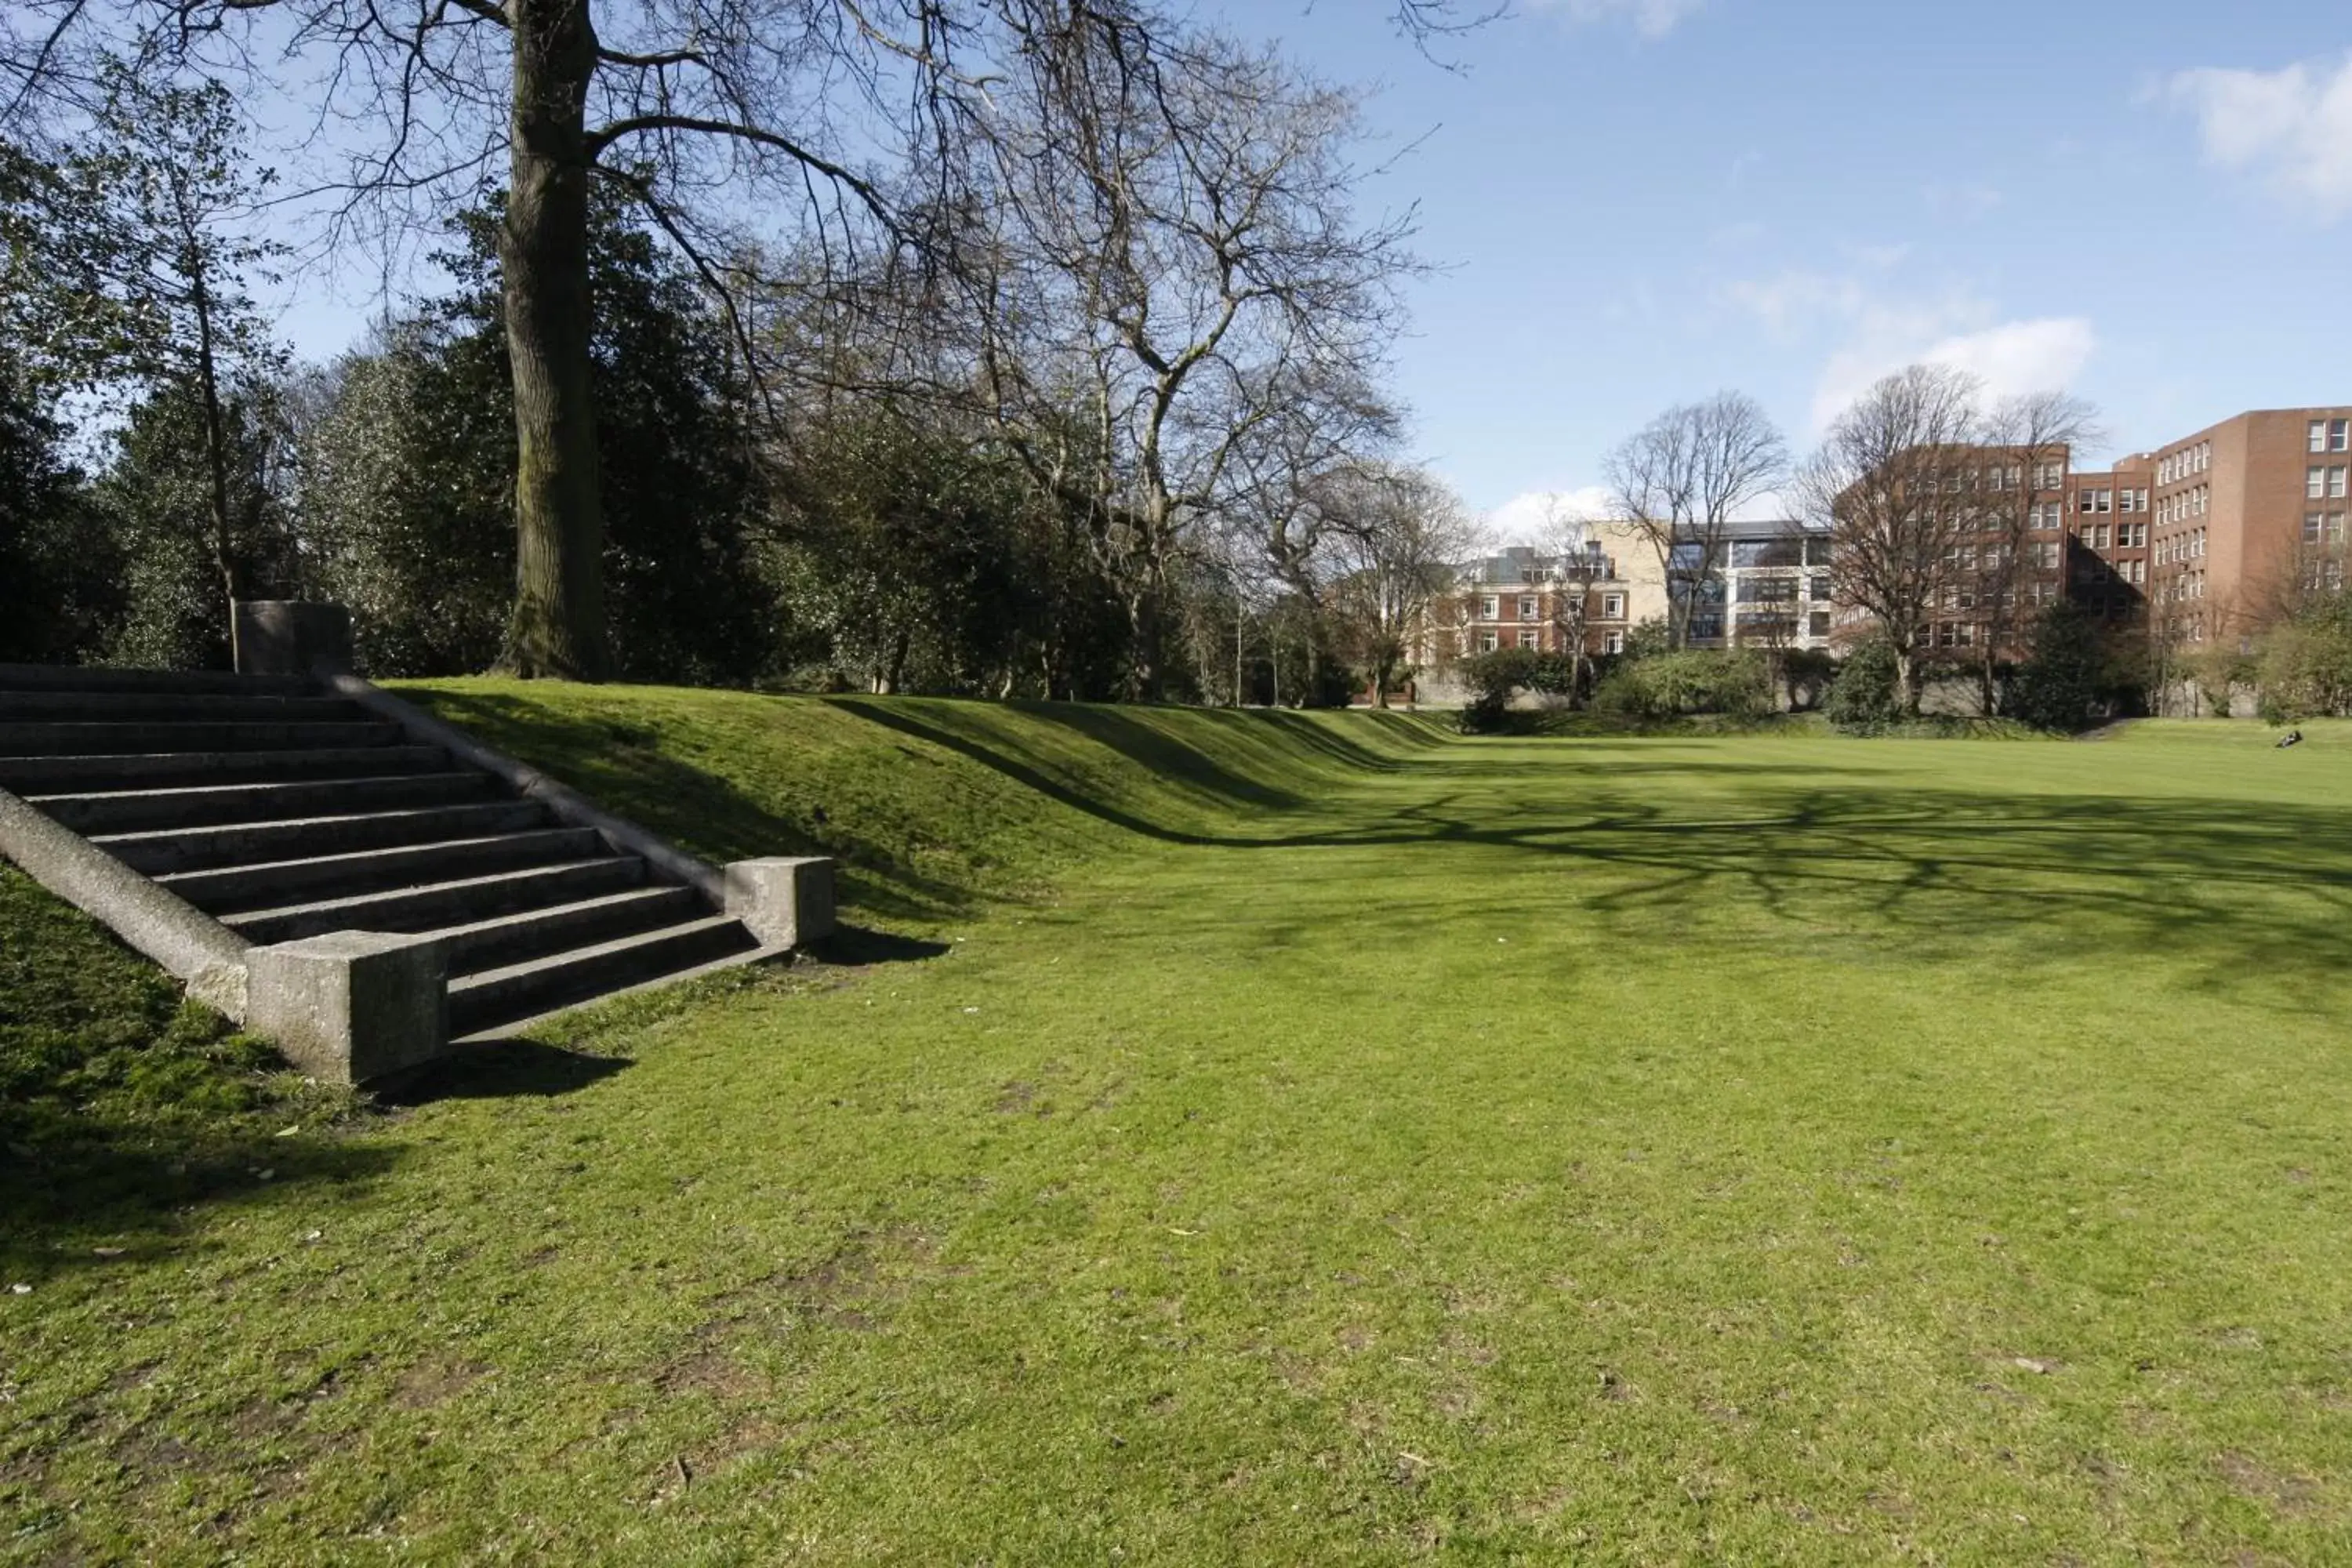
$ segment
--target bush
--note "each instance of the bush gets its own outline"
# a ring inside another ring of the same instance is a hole
[[[2012,715],[2034,729],[2071,734],[2088,728],[2107,710],[2108,672],[2098,621],[2085,610],[2062,603],[2044,612],[2035,622],[2029,638],[2031,652],[2018,670]]]
[[[2305,718],[2352,714],[2352,597],[2337,595],[2306,606],[2268,634],[2260,651],[2261,715],[2271,723],[2294,722]]]
[[[1773,710],[1773,681],[1765,658],[1752,651],[1683,650],[1628,660],[1615,667],[1594,691],[1594,709],[1617,717],[1643,720],[1667,719],[1704,713],[1746,718],[1761,717]]]
[[[1904,719],[1899,691],[1899,670],[1895,648],[1885,638],[1872,634],[1853,645],[1830,685],[1821,707],[1834,728],[1848,734],[1874,734],[1886,731]]]

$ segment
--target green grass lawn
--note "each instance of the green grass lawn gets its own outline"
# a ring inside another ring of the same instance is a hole
[[[2290,752],[2253,727],[2144,724],[2089,744],[1775,737],[1455,740],[1426,720],[812,700],[443,682],[421,696],[710,857],[822,847],[847,859],[854,929],[818,963],[729,977],[589,1014],[517,1058],[441,1077],[422,1100],[336,1121],[292,1109],[273,1177],[66,1192],[12,1155],[0,1368],[0,1555],[34,1562],[1197,1563],[1339,1561],[2280,1563],[2352,1561],[2352,730],[2318,725]],[[0,1026],[47,1027],[50,916],[17,887],[1,907]],[[217,1043],[204,1059],[246,1127],[275,1102],[254,1065]]]

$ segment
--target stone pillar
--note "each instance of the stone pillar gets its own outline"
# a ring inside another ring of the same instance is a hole
[[[803,946],[831,934],[835,928],[834,879],[835,863],[830,858],[769,858],[732,862],[724,868],[725,911],[743,922],[764,946],[782,948]]]
[[[240,601],[235,605],[238,674],[308,677],[322,668],[345,671],[352,668],[353,649],[351,616],[345,607],[331,603],[292,601]]]
[[[271,1040],[303,1071],[326,1082],[360,1083],[414,1067],[447,1050],[446,963],[443,942],[431,937],[359,931],[340,931],[252,950],[247,955],[246,1027]]]

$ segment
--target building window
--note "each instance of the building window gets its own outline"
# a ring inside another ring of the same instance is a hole
[[[1532,629],[1523,629],[1517,633],[1517,646],[1523,649],[1536,649],[1539,645],[1539,633]]]
[[[1832,582],[1828,576],[1817,575],[1811,578],[1808,584],[1808,599],[1817,603],[1826,602],[1832,597]]]
[[[1487,620],[1496,619],[1499,615],[1499,602],[1497,598],[1490,595],[1482,598],[1480,602],[1480,618]]]
[[[2327,450],[2327,421],[2315,419],[2308,422],[2307,430],[2307,450],[2312,453],[2320,453]]]
[[[1610,655],[1619,655],[1624,651],[1625,634],[1621,631],[1611,630],[1603,633],[1601,639],[1601,652]]]
[[[2352,448],[2352,419],[2338,418],[2328,421],[2327,437],[2328,440],[2327,448],[2330,452],[2345,452]]]
[[[2116,542],[2119,547],[2141,547],[2147,545],[2148,525],[2144,522],[2119,523],[2116,528]]]
[[[2347,495],[2347,470],[2345,465],[2335,465],[2328,468],[2327,496],[2331,499],[2344,499]]]
[[[2112,511],[2112,492],[2105,489],[2085,489],[2078,492],[2078,511],[2086,514],[2105,514]]]
[[[2065,464],[2063,460],[2046,460],[2037,464],[2035,471],[2035,489],[2039,490],[2053,490],[2062,489],[2064,484]]]
[[[1538,619],[1539,612],[1538,599],[1533,595],[1523,595],[1518,600],[1518,618],[1522,621],[1532,621]]]
[[[1830,633],[1831,614],[1827,611],[1811,611],[1808,617],[1808,635],[1816,638],[1827,637]]]
[[[1482,652],[1492,653],[1496,651],[1499,646],[1497,634],[1490,630],[1479,633],[1479,647]]]
[[[1601,604],[1602,617],[1606,619],[1622,619],[1625,613],[1625,599],[1623,595],[1619,593],[1609,593],[1602,595]]]

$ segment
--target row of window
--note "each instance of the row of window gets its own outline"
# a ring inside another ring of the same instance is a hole
[[[2305,589],[2336,593],[2343,590],[2345,580],[2344,563],[2339,560],[2330,559],[2310,564],[2303,576]]]
[[[2156,510],[2156,521],[2161,526],[2193,517],[2206,515],[2210,509],[2210,485],[2199,485],[2190,489],[2175,492],[2159,499]]]
[[[2059,501],[2035,502],[2029,510],[2029,529],[2038,531],[2061,530],[2064,525],[2064,503]]]
[[[2303,522],[2302,541],[2306,544],[2341,545],[2346,541],[2346,512],[2336,511],[2325,513],[2314,512],[2305,514]]]
[[[2336,464],[2325,466],[2310,466],[2306,471],[2306,497],[2311,500],[2328,499],[2344,499],[2347,495],[2347,465]]]
[[[2158,480],[2159,484],[2169,484],[2198,473],[2209,471],[2211,462],[2211,442],[2207,440],[2172,454],[2158,461]]]
[[[2341,453],[2352,449],[2352,418],[2312,419],[2307,426],[2308,450],[2313,453],[2330,452]]]
[[[2118,511],[2126,513],[2138,512],[2144,513],[2149,511],[2149,491],[2144,488],[2110,489],[2103,488],[2085,488],[2075,492],[2077,511],[2084,514],[2096,515]]]
[[[1517,618],[1522,622],[1536,622],[1544,618],[1541,599],[1537,595],[1521,595],[1517,602]],[[1625,595],[1612,592],[1601,594],[1600,619],[1622,619],[1625,615]],[[1494,621],[1501,618],[1499,596],[1486,595],[1480,600],[1479,620]]]
[[[2159,565],[2204,557],[2207,552],[2207,529],[2200,527],[2180,534],[2168,536],[2158,541],[2155,551],[2155,562]]]

